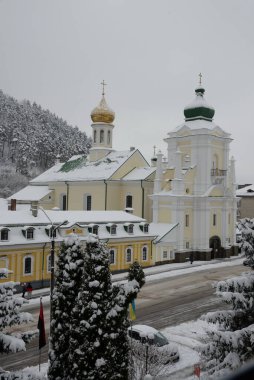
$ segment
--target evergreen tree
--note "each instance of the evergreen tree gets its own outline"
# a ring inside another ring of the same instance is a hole
[[[129,269],[128,276],[128,280],[131,281],[135,279],[139,284],[140,288],[141,287],[145,284],[145,274],[139,262],[135,261],[131,265]]]
[[[105,317],[111,306],[112,294],[112,289],[111,276],[109,266],[109,255],[105,245],[99,241],[94,235],[90,235],[88,239],[85,252],[84,277],[82,287],[77,299],[76,306],[73,311],[73,328],[71,332],[69,362],[72,363],[73,370],[71,379],[76,380],[84,379],[88,380],[109,379],[107,371],[107,351],[110,344],[109,325]]]
[[[253,272],[248,272],[241,276],[218,282],[216,292],[226,303],[231,305],[231,310],[227,310],[209,313],[201,318],[202,319],[218,325],[218,331],[208,331],[207,333],[211,341],[201,349],[208,373],[218,376],[226,373],[230,370],[236,369],[246,361],[254,357],[254,276]],[[244,219],[238,223],[238,228],[242,233],[241,251],[247,256],[244,265],[254,268],[254,220]]]
[[[108,379],[112,380],[117,379],[128,380],[128,359],[129,347],[127,339],[127,329],[129,325],[128,318],[128,308],[129,304],[137,295],[140,289],[139,283],[134,279],[123,285],[112,285],[109,264],[109,252],[105,245],[99,241],[94,235],[90,235],[87,244],[85,254],[85,262],[84,279],[82,287],[77,300],[77,304],[73,312],[73,319],[75,328],[71,332],[71,339],[69,361],[73,366],[72,380],[87,379],[87,380]]]
[[[57,269],[55,273],[56,279],[53,293],[52,306],[51,334],[50,343],[48,376],[49,380],[64,380],[72,378],[72,365],[69,364],[68,360],[70,344],[70,332],[73,327],[73,322],[71,318],[71,313],[75,305],[77,298],[77,296],[82,284],[84,272],[84,255],[77,236],[73,234],[73,235],[66,239],[64,244],[62,245],[57,264]]]
[[[26,351],[25,344],[26,343],[30,342],[33,337],[37,334],[37,331],[30,331],[22,333],[14,333],[8,332],[8,328],[10,328],[15,325],[20,325],[20,324],[29,322],[33,320],[31,313],[19,312],[21,307],[25,301],[24,298],[14,297],[15,286],[19,284],[14,282],[6,282],[1,284],[0,285],[0,353],[6,353],[22,351]]]

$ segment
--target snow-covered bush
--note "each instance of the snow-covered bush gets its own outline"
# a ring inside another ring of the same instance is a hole
[[[219,331],[207,331],[210,341],[200,349],[207,369],[209,373],[218,376],[223,375],[228,371],[236,369],[248,360],[254,358],[254,272],[248,272],[240,276],[223,281],[218,282],[216,286],[216,293],[226,304],[231,305],[231,310],[218,311],[209,313],[200,318],[217,325]],[[246,258],[244,265],[254,269],[254,220],[244,219],[238,223],[238,228],[242,233],[241,249]]]
[[[21,307],[25,301],[24,298],[14,297],[15,286],[19,284],[14,282],[7,282],[0,284],[0,353],[5,353],[22,351],[26,350],[25,344],[31,341],[31,340],[37,333],[37,331],[31,331],[20,333],[12,333],[10,330],[12,326],[21,324],[29,322],[33,320],[31,313],[19,312]]]

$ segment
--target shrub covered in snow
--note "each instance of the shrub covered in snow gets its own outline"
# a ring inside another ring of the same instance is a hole
[[[26,350],[25,344],[31,341],[31,340],[37,333],[37,331],[30,331],[22,333],[12,333],[8,331],[12,326],[17,325],[28,322],[33,320],[32,315],[28,313],[24,312],[19,312],[21,307],[25,301],[23,298],[14,297],[15,286],[19,284],[14,282],[8,282],[0,284],[0,353],[5,353],[22,351]]]
[[[231,305],[231,310],[218,311],[207,314],[201,317],[208,322],[217,324],[219,330],[207,332],[210,339],[209,343],[204,346],[201,350],[207,370],[211,374],[218,376],[224,374],[228,371],[235,369],[242,365],[246,361],[254,358],[254,272],[248,272],[241,276],[218,282],[216,286],[216,294],[227,304]],[[242,234],[241,248],[246,257],[244,264],[254,270],[254,220],[244,219],[239,222],[238,227]]]

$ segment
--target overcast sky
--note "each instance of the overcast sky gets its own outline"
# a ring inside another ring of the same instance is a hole
[[[254,183],[254,127],[253,123],[254,89],[254,0],[0,0],[0,88],[6,93],[20,100],[25,99],[36,102],[91,135],[90,114],[101,98],[101,80],[106,80],[106,98],[109,105],[116,113],[113,148],[126,150],[131,146],[138,147],[148,160],[153,155],[153,144],[166,154],[166,144],[163,140],[168,132],[184,121],[183,109],[194,97],[194,90],[198,82],[198,74],[202,72],[206,101],[216,109],[214,122],[232,135],[231,154],[236,158],[237,179],[239,183]]]

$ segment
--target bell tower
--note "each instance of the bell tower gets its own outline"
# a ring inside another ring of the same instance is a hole
[[[102,84],[102,97],[100,102],[98,106],[94,108],[91,114],[92,123],[91,126],[93,130],[93,134],[92,138],[93,142],[89,157],[90,161],[95,161],[105,156],[110,152],[113,151],[112,146],[113,131],[114,125],[112,124],[114,120],[115,116],[114,111],[109,108],[105,99],[105,88],[106,84],[103,79]]]

